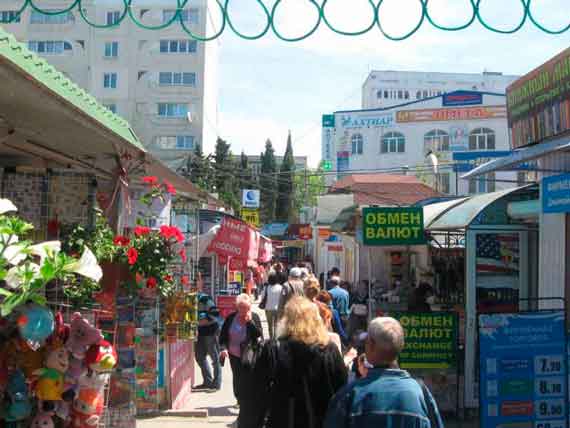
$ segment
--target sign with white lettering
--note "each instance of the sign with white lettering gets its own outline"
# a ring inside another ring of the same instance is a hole
[[[426,240],[424,234],[423,209],[419,207],[387,208],[379,207],[363,208],[363,241],[365,246],[417,245],[425,244]]]
[[[541,190],[542,196],[542,203],[543,213],[551,214],[554,213],[563,213],[570,212],[570,174],[564,174],[547,177],[542,180]]]
[[[402,313],[390,314],[400,322],[405,332],[405,346],[399,357],[399,363],[402,368],[429,369],[446,369],[456,367],[457,357],[458,317],[456,313],[448,312],[435,312],[431,313]]]

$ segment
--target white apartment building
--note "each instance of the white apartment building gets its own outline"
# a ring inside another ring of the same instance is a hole
[[[197,145],[201,144],[206,152],[212,151],[216,140],[218,123],[217,105],[218,89],[218,41],[197,42],[175,22],[163,30],[149,30],[140,28],[127,16],[120,25],[112,28],[98,29],[86,24],[76,7],[64,15],[42,15],[29,6],[15,23],[5,23],[22,5],[21,0],[1,0],[0,5],[0,24],[20,40],[27,43],[30,49],[43,56],[72,80],[91,93],[112,111],[127,119],[148,149],[174,168],[180,166]],[[175,0],[135,0],[131,8],[134,17],[147,26],[158,26],[170,20],[175,12]],[[115,0],[82,0],[83,12],[89,20],[97,24],[111,24],[117,22],[124,12],[123,2]],[[182,18],[189,29],[197,35],[210,34],[216,31],[212,27],[207,0],[194,0],[182,11]],[[62,10],[70,6],[69,0],[42,0],[40,7],[50,11]]]
[[[323,116],[322,157],[338,173],[327,176],[327,184],[330,185],[340,177],[353,173],[391,172],[416,175],[440,192],[452,195],[462,195],[491,192],[523,183],[526,178],[524,172],[499,172],[471,181],[461,180],[460,176],[475,166],[492,158],[508,155],[510,148],[506,116],[506,96],[499,93],[467,91],[456,91],[424,99],[416,100],[387,108],[340,111]],[[435,152],[440,165],[438,176],[434,174],[425,158],[429,151]]]
[[[362,109],[383,108],[440,95],[449,92],[461,90],[488,92],[504,94],[508,85],[518,78],[517,76],[504,75],[498,72],[466,73],[416,72],[412,71],[371,71],[363,84],[362,93]]]

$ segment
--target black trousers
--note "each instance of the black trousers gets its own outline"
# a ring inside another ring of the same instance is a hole
[[[243,387],[242,382],[242,375],[243,369],[241,361],[239,357],[234,356],[230,354],[229,356],[230,362],[233,378],[233,389],[234,395],[239,405],[240,403],[240,391]]]

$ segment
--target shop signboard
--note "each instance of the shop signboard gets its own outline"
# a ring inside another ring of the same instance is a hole
[[[258,209],[260,206],[260,190],[248,189],[242,189],[242,207],[250,209]]]
[[[363,240],[365,246],[419,245],[426,244],[426,239],[424,233],[423,208],[419,207],[403,207],[397,208],[371,207],[363,209]]]
[[[468,91],[461,91],[461,90],[444,94],[442,104],[447,107],[457,106],[461,106],[480,105],[483,103],[483,94],[478,92]]]
[[[432,109],[410,110],[401,110],[396,113],[396,121],[399,123],[422,122],[440,122],[457,121],[482,120],[500,118],[506,117],[506,106],[480,106],[478,107],[444,108]]]
[[[257,233],[243,221],[227,217],[225,217],[222,222],[221,227],[208,247],[208,250],[215,253],[222,258],[234,257],[249,260],[253,260],[257,259],[259,248],[259,234]]]
[[[259,228],[260,224],[260,220],[259,209],[255,209],[243,208],[241,210],[241,219],[246,223],[253,227]]]
[[[352,113],[346,113],[340,114],[340,127],[347,129],[372,128],[382,128],[394,126],[394,115],[392,112],[386,113],[376,113],[376,114],[357,112]]]
[[[322,115],[322,127],[325,128],[334,128],[335,126],[335,115],[333,114],[324,114],[326,115]]]
[[[547,311],[549,312],[493,314],[479,315],[479,351],[481,428],[505,427],[560,428],[567,428],[567,360],[564,311]]]
[[[566,49],[558,55],[513,83],[507,89],[508,122],[511,129],[512,144],[515,148],[542,141],[553,136],[570,132],[570,49]]]
[[[564,174],[555,176],[545,177],[542,181],[541,189],[542,201],[542,205],[543,213],[547,214],[560,213],[565,213],[570,212],[570,174]]]
[[[405,349],[400,353],[399,363],[402,368],[407,369],[448,369],[457,367],[458,353],[458,327],[459,323],[457,314],[450,312],[434,312],[430,313],[399,313],[391,314],[394,318],[398,319],[405,331]]]

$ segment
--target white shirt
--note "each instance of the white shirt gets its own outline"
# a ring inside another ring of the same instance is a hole
[[[275,311],[278,310],[281,294],[283,287],[281,284],[277,284],[273,285],[268,285],[265,290],[267,294],[267,299],[265,307],[265,310]]]

